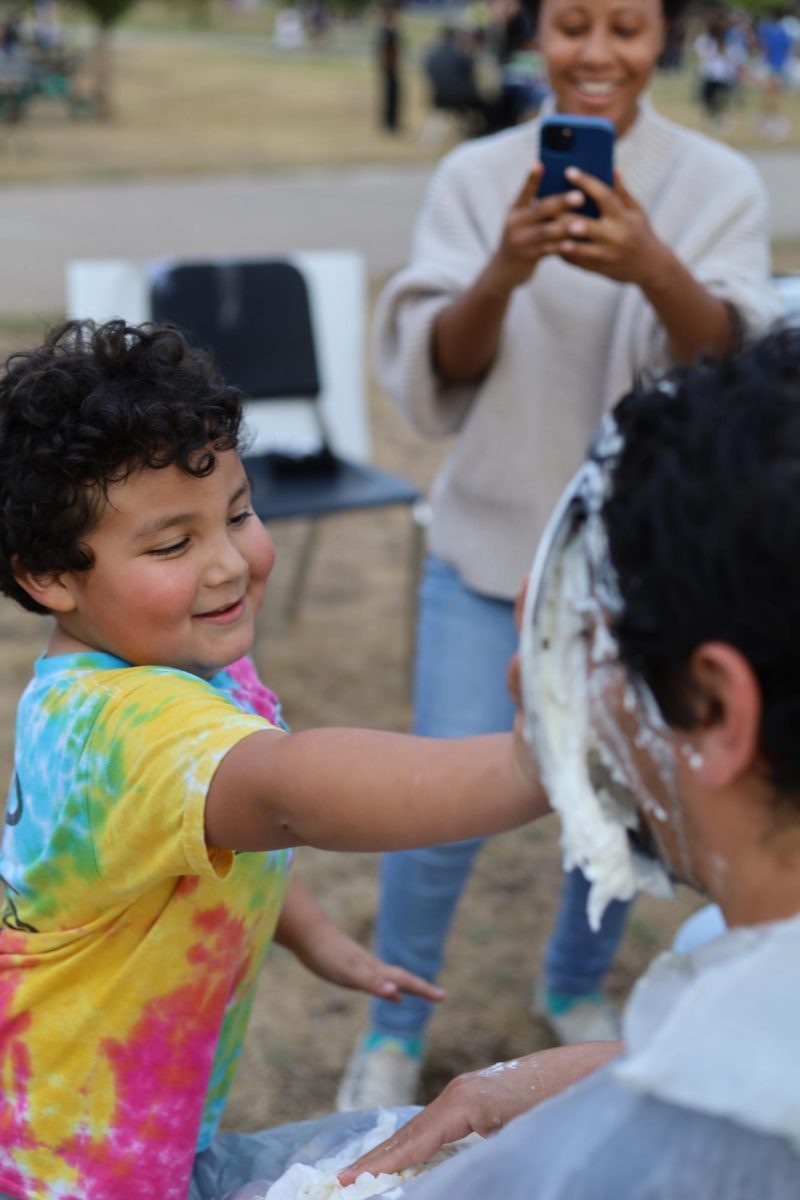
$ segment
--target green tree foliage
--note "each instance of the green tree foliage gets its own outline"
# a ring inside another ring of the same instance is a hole
[[[99,27],[109,29],[114,25],[133,7],[137,0],[72,0],[78,7],[87,11]]]

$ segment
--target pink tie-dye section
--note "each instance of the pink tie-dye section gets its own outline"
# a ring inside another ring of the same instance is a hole
[[[243,708],[262,716],[272,724],[281,724],[280,703],[276,694],[263,684],[259,678],[250,658],[244,657],[226,668],[226,673],[234,682],[234,687],[227,692],[232,699]]]
[[[25,1032],[31,1022],[31,1014],[25,1012],[12,1017],[14,995],[22,973],[17,970],[0,980],[0,1069],[4,1078],[12,1079],[12,1091],[0,1096],[0,1188],[23,1195],[27,1190],[28,1180],[13,1163],[6,1158],[6,1152],[35,1149],[39,1143],[31,1128],[28,1098],[31,1071],[29,1051],[24,1039]],[[4,949],[13,954],[15,934],[4,930]]]
[[[77,1172],[75,1200],[104,1200],[135,1195],[137,1200],[186,1200],[199,1128],[222,1015],[238,980],[251,961],[243,958],[244,924],[220,906],[195,915],[194,921],[202,937],[187,950],[187,961],[205,968],[191,983],[147,1005],[126,1043],[108,1039],[99,1049],[111,1065],[115,1080],[115,1111],[110,1127],[98,1135],[81,1128],[57,1147],[59,1160]],[[33,1183],[2,1159],[2,1150],[35,1149],[39,1144],[32,1132],[28,1112],[29,1065],[26,1048],[20,1037],[31,1018],[29,1014],[1,1022],[0,1061],[13,1063],[14,1097],[0,1099],[0,1186],[23,1195]],[[8,1013],[14,989],[10,979],[3,984],[0,1007]]]
[[[121,1185],[135,1183],[136,1200],[186,1200],[192,1168],[197,1135],[218,1036],[220,1019],[230,998],[233,972],[242,955],[245,927],[221,906],[195,915],[194,922],[203,935],[187,952],[187,960],[206,968],[192,983],[147,1006],[127,1044],[110,1043],[104,1048],[114,1068],[118,1099],[113,1124],[105,1138],[63,1148],[63,1159],[81,1168],[87,1176],[86,1200],[104,1200],[126,1194]]]

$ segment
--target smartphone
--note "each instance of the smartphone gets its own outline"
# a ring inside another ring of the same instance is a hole
[[[544,167],[544,174],[538,190],[539,197],[563,193],[575,188],[565,176],[566,169],[573,165],[613,187],[613,155],[615,135],[615,125],[607,119],[566,114],[555,114],[544,119],[540,127],[540,160]],[[595,203],[587,196],[585,204],[575,212],[590,217],[596,217],[600,214]]]

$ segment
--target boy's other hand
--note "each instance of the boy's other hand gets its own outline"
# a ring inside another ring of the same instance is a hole
[[[433,1002],[443,1000],[445,991],[407,970],[384,963],[342,930],[334,923],[299,879],[295,876],[290,880],[284,905],[275,931],[275,941],[290,950],[302,964],[319,977],[337,985],[362,991],[388,1000],[399,1001],[403,993],[413,994]]]
[[[306,967],[321,978],[340,986],[362,991],[398,1003],[404,993],[416,995],[433,1002],[440,1002],[445,996],[445,991],[407,970],[383,962],[331,922],[295,953]]]

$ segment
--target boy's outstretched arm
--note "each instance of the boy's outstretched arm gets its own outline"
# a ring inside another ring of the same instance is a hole
[[[359,990],[393,1001],[400,1001],[403,993],[415,994],[435,1003],[444,998],[444,991],[411,972],[383,962],[358,943],[332,922],[312,894],[297,878],[293,877],[290,881],[274,940],[289,949],[312,972],[334,984]]]
[[[490,834],[515,827],[548,812],[547,800],[519,729],[513,734],[495,734],[463,739],[433,739],[375,731],[341,728],[288,733],[269,729],[248,735],[225,755],[213,778],[207,795],[205,817],[207,843],[215,848],[248,851],[308,844],[319,848],[354,851],[379,851],[450,842]]]

